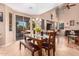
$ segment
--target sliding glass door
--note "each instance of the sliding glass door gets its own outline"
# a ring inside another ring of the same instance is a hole
[[[29,27],[30,24],[29,23],[30,18],[25,17],[16,15],[16,40],[18,40],[23,39],[23,35],[22,31],[29,29],[27,30],[31,29]]]

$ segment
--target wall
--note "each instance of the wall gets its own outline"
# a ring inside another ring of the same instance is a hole
[[[40,18],[44,18],[42,19],[53,21],[57,21],[56,11],[57,10],[54,9],[50,10],[40,15]],[[51,13],[53,15],[53,19],[51,19]]]
[[[53,18],[52,21],[62,23],[64,23],[64,30],[74,30],[72,29],[77,30],[79,30],[79,24],[76,23],[79,22],[79,4],[77,3],[76,2],[76,6],[69,7],[71,8],[69,9],[63,7],[64,4],[61,5],[47,12],[40,15],[40,18],[42,18],[46,20],[52,20],[50,18],[50,14],[53,14]],[[74,26],[70,26],[70,20],[74,20],[75,21]],[[57,10],[57,8],[58,8],[58,9]]]
[[[76,24],[76,22],[79,22],[79,10],[78,12],[79,8],[79,4],[78,4],[75,6],[71,7],[71,9],[66,9],[60,8],[57,10],[58,12],[58,14],[56,13],[56,8],[55,8],[40,15],[30,15],[18,12],[16,11],[18,10],[15,11],[10,8],[9,7],[2,4],[0,4],[0,12],[4,12],[3,16],[4,14],[3,20],[5,21],[1,22],[0,23],[0,32],[2,35],[2,39],[0,39],[0,45],[12,43],[12,42],[16,41],[16,19],[15,15],[19,15],[27,17],[31,17],[30,24],[31,24],[30,27],[31,27],[30,32],[32,29],[32,25],[31,20],[34,18],[40,18],[45,20],[45,31],[46,29],[46,20],[49,20],[55,22],[55,23],[60,22],[64,22],[65,24],[65,29],[63,30],[68,30],[72,29],[79,30],[79,25]],[[8,17],[9,13],[10,12],[13,14],[12,27],[13,28],[12,31],[9,31],[9,15]],[[75,20],[75,26],[70,26],[69,23],[70,20]],[[51,20],[51,16],[49,15],[53,14],[53,19]],[[58,15],[58,17],[56,16]]]
[[[16,15],[28,17],[32,18],[32,16],[30,16],[30,15],[19,12],[16,11],[18,10],[15,11],[8,7],[8,6],[4,6],[7,7],[4,9],[6,9],[6,25],[5,23],[6,31],[6,43],[7,45],[15,41],[16,41]],[[9,31],[9,16],[7,16],[8,15],[10,14],[8,13],[12,13],[13,17],[12,22],[12,31]],[[31,28],[30,29],[29,31],[31,31]],[[31,25],[29,26],[31,27]],[[30,20],[30,22],[31,22],[31,21]]]
[[[14,17],[14,11],[10,8],[6,6],[5,7],[5,30],[6,40],[5,41],[6,45],[10,44],[11,43],[16,39],[13,38],[15,38],[14,34],[15,35],[14,31],[15,33],[14,28],[15,30],[14,25],[15,20]],[[12,18],[13,16],[12,21],[12,31],[9,31],[9,13],[12,13]]]
[[[79,30],[79,24],[76,23],[79,22],[79,4],[75,4],[77,5],[75,6],[70,7],[70,9],[64,8],[61,7],[59,10],[59,18],[60,22],[64,22],[65,24],[65,29],[63,30],[74,30],[72,29],[77,30]],[[75,20],[75,25],[74,26],[70,26],[70,20]]]
[[[56,8],[52,9],[38,16],[40,17],[40,18],[45,20],[45,31],[47,27],[46,24],[49,22],[46,20],[50,20],[48,21],[53,22],[54,25],[57,25],[58,21],[58,18],[56,12]],[[51,13],[53,16],[51,20]],[[57,26],[54,26],[54,30],[56,27]]]
[[[2,39],[0,39],[0,45],[7,45],[11,44],[11,43],[16,41],[16,17],[14,16],[18,15],[22,16],[29,17],[32,19],[35,18],[30,15],[19,12],[15,11],[7,6],[3,4],[0,3],[0,12],[1,12],[5,13],[2,15],[4,15],[3,22],[0,22],[0,32],[2,36]],[[9,31],[9,13],[12,13],[13,16],[11,17],[13,17],[12,22],[12,31]],[[32,26],[31,21],[30,19],[30,25],[31,23],[30,27]],[[31,27],[30,30],[28,31],[31,31],[33,29]]]
[[[1,33],[0,38],[0,46],[4,44],[5,44],[5,20],[4,22],[5,16],[5,6],[2,4],[0,4],[0,12],[3,12],[3,22],[0,22],[0,35]]]

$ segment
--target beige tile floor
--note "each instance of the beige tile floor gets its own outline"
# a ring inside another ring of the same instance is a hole
[[[17,41],[11,44],[11,45],[5,47],[0,47],[0,54],[1,56],[31,56],[31,52],[28,49],[24,49],[24,47],[23,46],[21,51],[19,50],[19,41]],[[56,42],[56,56],[79,56],[79,50],[73,48],[67,47],[67,39],[65,37],[61,37],[59,38],[59,42]],[[45,55],[46,57],[47,53],[45,53],[45,51],[43,50],[43,55]],[[37,55],[37,52],[34,54]],[[52,52],[51,52],[51,56],[52,56]],[[52,50],[51,50],[52,51]]]

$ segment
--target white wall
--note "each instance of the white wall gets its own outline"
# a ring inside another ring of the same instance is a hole
[[[77,30],[79,30],[79,25],[76,23],[79,22],[79,4],[76,4],[76,6],[69,7],[71,8],[69,9],[61,7],[61,5],[60,5],[58,10],[57,11],[58,13],[56,15],[56,9],[57,7],[45,13],[40,15],[40,18],[42,18],[46,20],[50,20],[50,14],[53,14],[53,18],[52,21],[57,22],[64,23],[65,27],[64,30],[74,30],[72,29]],[[75,21],[74,25],[75,24],[74,26],[70,26],[70,20],[74,20]],[[57,16],[58,16],[58,17],[57,18]]]
[[[3,22],[0,22],[0,35],[1,33],[0,38],[0,46],[4,44],[5,44],[5,33],[4,35],[5,29],[5,20],[4,22],[5,16],[5,8],[2,7],[6,7],[2,4],[0,4],[0,12],[3,12]]]
[[[17,12],[13,10],[7,6],[3,4],[0,4],[0,12],[3,12],[3,22],[0,22],[0,31],[2,38],[1,40],[0,38],[0,45],[9,45],[11,43],[16,41],[16,17],[14,16],[18,15],[28,17],[33,18],[33,17],[27,14],[22,13],[18,12]],[[12,18],[12,31],[9,31],[9,13],[12,13],[13,17]],[[31,27],[30,31],[32,29]],[[32,26],[31,24],[30,26]],[[31,22],[31,21],[30,20],[30,22]]]
[[[0,32],[2,35],[2,39],[0,39],[0,45],[4,44],[8,44],[14,42],[16,39],[16,20],[15,15],[19,15],[27,17],[31,17],[31,20],[34,18],[40,18],[46,20],[52,20],[50,19],[50,15],[53,14],[53,18],[52,21],[56,22],[55,23],[59,21],[60,22],[64,22],[65,24],[65,30],[73,29],[78,30],[79,30],[79,25],[76,24],[77,21],[78,23],[79,19],[79,4],[78,4],[75,6],[71,7],[71,9],[67,10],[69,9],[64,9],[60,8],[59,11],[59,19],[56,14],[56,9],[53,9],[47,12],[40,15],[33,15],[35,16],[31,15],[33,16],[30,15],[18,12],[17,12],[6,6],[2,4],[0,4],[0,12],[4,12],[4,15],[3,22],[0,22]],[[9,12],[11,12],[13,14],[12,27],[12,31],[9,31]],[[75,20],[75,25],[76,26],[70,26],[69,21],[71,20]],[[46,25],[46,21],[45,22],[45,27]],[[30,26],[32,27],[32,23]],[[32,29],[33,28],[29,29],[32,30]],[[68,22],[68,26],[67,24]],[[30,22],[31,22],[32,21],[30,21]],[[45,30],[46,30],[46,29],[45,28]]]
[[[15,21],[14,16],[14,12],[10,7],[9,9],[6,5],[5,8],[5,32],[6,38],[5,43],[8,44],[12,43],[15,39],[15,33],[14,28],[15,30],[14,26],[15,22],[14,24]],[[9,31],[9,13],[12,13],[12,18],[13,16],[12,21],[12,31]]]
[[[51,20],[54,24],[55,25],[56,25],[57,21],[58,23],[58,18],[56,14],[56,9],[55,8],[47,12],[40,15],[39,16],[40,18],[45,20],[45,29],[46,31],[47,25],[46,27],[47,21],[46,20],[49,20],[51,23]],[[51,13],[53,16],[52,20],[51,18]],[[54,26],[54,27],[55,28],[57,27]]]
[[[6,29],[6,44],[9,44],[15,41],[16,41],[16,15],[28,17],[32,18],[30,15],[19,12],[17,12],[6,6],[5,7],[6,11],[5,9],[6,15],[5,25]],[[12,13],[13,17],[12,22],[12,31],[9,31],[9,13]],[[30,22],[31,22],[31,21],[30,20]],[[30,26],[31,26],[31,25],[30,24]],[[30,29],[31,31],[31,28]]]
[[[77,5],[75,6],[70,7],[70,9],[65,8],[67,9],[60,8],[59,11],[59,19],[60,21],[65,23],[65,30],[74,30],[72,29],[77,30],[79,30],[79,25],[77,25],[77,22],[79,22],[79,4],[75,4]],[[70,20],[75,20],[75,26],[70,26]]]

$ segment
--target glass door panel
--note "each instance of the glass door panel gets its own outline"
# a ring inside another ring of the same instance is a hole
[[[21,16],[16,16],[16,40],[22,39],[23,37],[22,31],[23,29],[23,17]]]
[[[23,35],[22,31],[26,30],[30,30],[30,21],[29,23],[30,18],[21,16],[16,15],[16,39],[18,40],[23,39]]]

